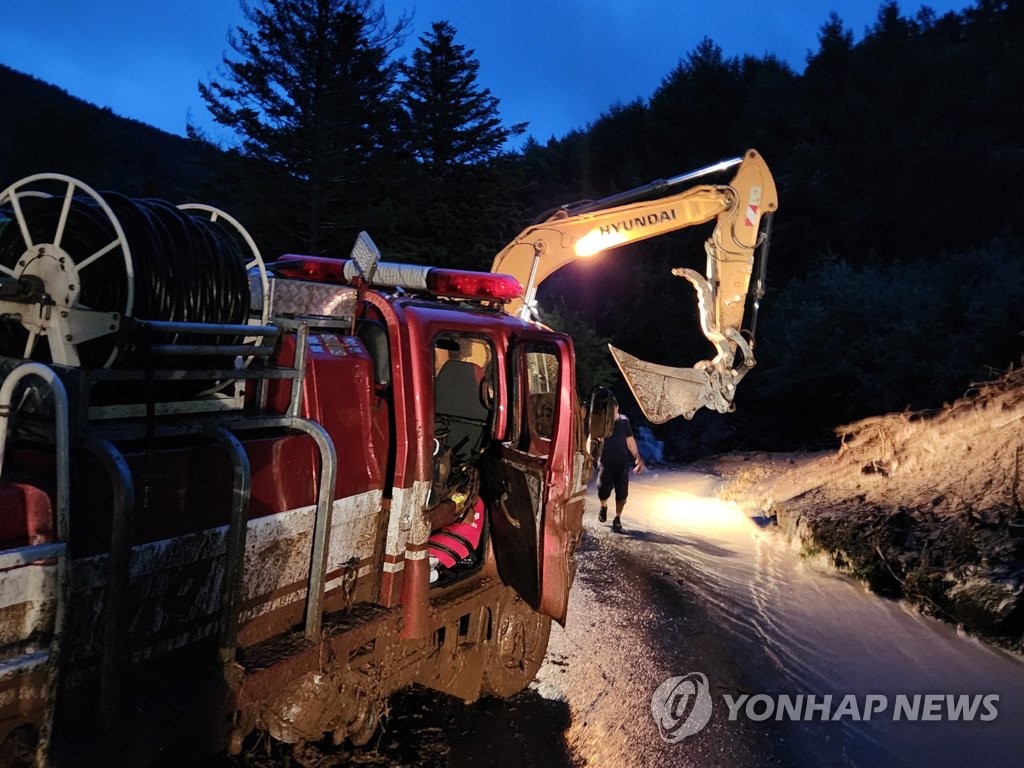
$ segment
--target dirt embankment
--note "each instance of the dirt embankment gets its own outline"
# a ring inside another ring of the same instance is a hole
[[[1015,370],[935,413],[903,413],[874,417],[838,429],[842,447],[835,453],[808,455],[756,455],[724,457],[715,462],[715,471],[731,479],[722,494],[775,515],[781,528],[799,540],[805,553],[826,553],[837,566],[864,580],[879,594],[906,599],[928,614],[957,624],[991,643],[1024,653],[1024,372]]]

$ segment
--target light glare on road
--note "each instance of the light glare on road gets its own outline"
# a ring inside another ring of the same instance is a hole
[[[677,527],[681,525],[689,529],[698,529],[705,533],[733,533],[752,526],[750,518],[737,503],[674,489],[659,489],[651,493],[650,501],[645,503],[649,511],[652,524]]]

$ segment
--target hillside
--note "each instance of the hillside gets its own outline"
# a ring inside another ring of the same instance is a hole
[[[716,470],[732,478],[724,494],[775,515],[781,528],[799,541],[805,554],[826,554],[835,565],[858,576],[879,594],[906,599],[925,613],[953,623],[996,644],[1019,652],[1024,651],[1024,492],[1022,485],[1024,398],[1024,372],[1016,370],[932,414],[900,413],[866,419],[836,430],[843,442],[837,453],[786,457],[749,455],[717,460]]]
[[[44,172],[70,175],[97,189],[114,189],[130,196],[157,196],[173,199],[191,198],[209,174],[209,164],[217,151],[201,143],[170,134],[137,121],[125,118],[70,95],[66,91],[0,64],[0,90],[3,94],[5,119],[0,120],[0,189],[28,175]]]

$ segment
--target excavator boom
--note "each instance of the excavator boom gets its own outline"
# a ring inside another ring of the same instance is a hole
[[[706,243],[707,265],[705,274],[679,267],[672,273],[689,280],[697,291],[702,331],[718,352],[715,357],[685,369],[647,363],[613,347],[610,351],[649,421],[659,423],[679,415],[689,418],[702,406],[724,413],[733,409],[736,384],[754,364],[752,331],[743,328],[748,296],[753,296],[755,308],[763,292],[763,266],[767,256],[770,216],[779,206],[774,180],[763,158],[753,149],[742,156],[587,204],[562,207],[546,219],[528,227],[495,257],[491,271],[514,275],[524,286],[523,295],[506,304],[506,311],[528,318],[535,315],[536,288],[551,274],[572,261],[606,250],[715,220],[715,228]],[[736,171],[729,185],[700,185],[672,193],[682,183],[735,167]],[[761,254],[761,269],[751,290],[757,252]]]

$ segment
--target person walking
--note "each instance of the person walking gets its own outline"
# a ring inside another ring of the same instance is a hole
[[[628,495],[630,469],[638,475],[644,471],[645,465],[641,456],[628,418],[620,413],[616,402],[613,406],[613,428],[610,436],[603,441],[598,479],[598,495],[600,506],[598,517],[600,522],[606,522],[608,512],[607,503],[614,489],[615,495],[615,514],[611,527],[614,532],[622,532],[621,517]]]

